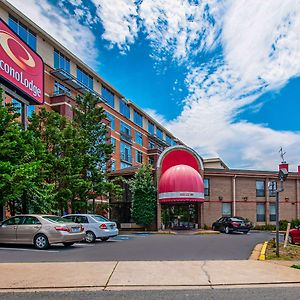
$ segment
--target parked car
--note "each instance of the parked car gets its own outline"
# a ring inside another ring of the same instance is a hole
[[[289,231],[289,236],[288,240],[290,244],[300,244],[300,225],[298,226],[297,226]]]
[[[233,232],[243,232],[245,235],[249,232],[252,227],[252,223],[248,220],[244,218],[240,217],[223,217],[218,220],[212,224],[212,229],[216,231],[224,232],[227,234]]]
[[[91,243],[95,242],[96,239],[100,239],[102,241],[107,241],[109,238],[117,236],[119,233],[116,222],[113,222],[100,215],[92,214],[71,214],[63,217],[64,218],[72,221],[76,223],[80,223],[84,227],[85,235],[86,233],[85,240],[86,242]]]
[[[20,215],[7,219],[0,224],[0,243],[19,244],[33,244],[38,249],[47,249],[50,245],[58,243],[63,243],[64,246],[70,246],[77,242],[83,241],[85,235],[83,226],[69,221],[58,216],[50,215]]]

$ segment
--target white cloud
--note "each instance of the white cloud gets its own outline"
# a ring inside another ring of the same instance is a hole
[[[104,30],[102,37],[110,42],[112,46],[115,45],[121,50],[124,51],[129,49],[129,45],[132,44],[137,36],[138,29],[137,20],[137,7],[133,0],[116,0],[112,1],[102,0],[91,0],[97,8],[97,16],[101,19]]]
[[[7,0],[13,5],[48,33],[56,39],[63,45],[80,58],[87,63],[95,65],[97,61],[97,55],[98,55],[95,44],[95,37],[89,28],[78,23],[73,17],[60,14],[59,11],[46,0],[31,0],[28,6],[28,1],[18,0]],[[80,3],[80,1],[74,1],[74,3]]]
[[[147,113],[147,114],[153,118],[159,123],[164,126],[166,126],[168,123],[164,116],[163,115],[158,113],[155,109],[149,108],[147,108],[143,110]]]

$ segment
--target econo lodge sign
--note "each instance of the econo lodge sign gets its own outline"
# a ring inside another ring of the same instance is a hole
[[[0,75],[1,79],[12,85],[21,95],[32,103],[39,104],[44,104],[44,66],[42,58],[24,42],[10,29],[8,27],[2,19],[0,19]]]

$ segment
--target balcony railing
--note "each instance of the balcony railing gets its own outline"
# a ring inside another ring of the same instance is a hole
[[[66,83],[73,88],[78,91],[82,93],[90,93],[96,97],[101,99],[101,101],[106,102],[107,102],[99,93],[95,92],[95,91],[84,84],[75,77],[63,69],[56,69],[52,71],[51,70],[51,74],[55,76],[65,83]]]
[[[122,161],[128,163],[130,163],[131,165],[132,161],[132,156],[129,154],[125,152],[121,152],[120,155],[121,162]]]
[[[159,137],[155,134],[151,134],[153,135],[150,135],[150,138],[158,144],[164,147],[169,147],[169,145],[165,142],[167,141],[165,141]]]
[[[124,132],[120,132],[120,138],[125,141],[131,144],[132,144],[132,136]]]

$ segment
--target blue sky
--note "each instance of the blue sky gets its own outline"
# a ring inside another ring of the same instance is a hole
[[[204,158],[213,157],[221,157],[231,168],[268,169],[276,169],[280,158],[278,151],[281,146],[287,151],[286,158],[295,170],[300,161],[300,124],[298,115],[300,110],[300,0],[201,0],[113,0],[8,0],[34,21],[87,63],[122,93],[126,98],[130,99],[158,119],[170,130],[187,144],[197,150]]]

